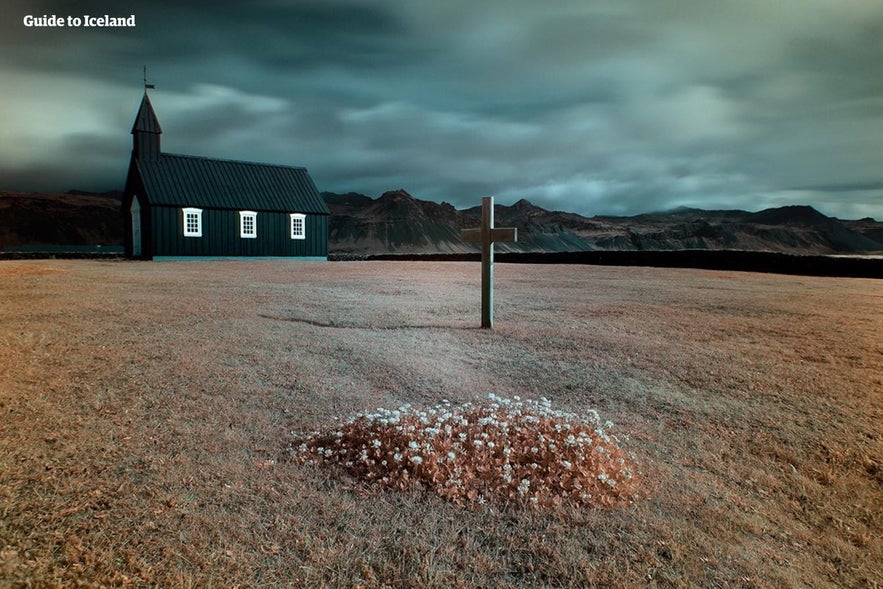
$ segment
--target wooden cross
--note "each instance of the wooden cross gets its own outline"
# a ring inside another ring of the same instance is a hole
[[[482,312],[481,327],[489,329],[493,327],[493,266],[494,242],[517,242],[517,228],[494,228],[494,200],[491,196],[482,198],[482,204],[481,227],[461,230],[461,240],[468,242],[480,242],[482,246],[482,289],[481,304]]]

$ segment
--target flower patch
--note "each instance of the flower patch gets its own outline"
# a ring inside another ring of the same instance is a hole
[[[636,468],[629,454],[617,446],[616,439],[610,434],[611,422],[602,423],[597,412],[591,410],[582,416],[552,409],[549,399],[532,400],[508,399],[490,394],[487,403],[453,406],[447,401],[426,410],[419,410],[407,405],[395,410],[379,409],[373,413],[357,415],[332,432],[317,432],[294,446],[295,461],[341,465],[351,476],[371,485],[395,489],[425,488],[457,504],[493,502],[545,507],[569,502],[591,506],[607,506],[634,499],[637,488]]]

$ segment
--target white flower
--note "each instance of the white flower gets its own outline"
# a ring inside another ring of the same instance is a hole
[[[394,461],[399,462],[400,462],[402,458],[402,454],[398,452],[396,452],[393,457]]]
[[[420,456],[411,456],[410,461],[416,465],[418,465],[422,463],[424,459]]]
[[[419,444],[415,441],[413,440],[409,442],[409,447],[411,450],[415,450],[419,449]]]
[[[525,478],[520,481],[520,483],[517,489],[519,495],[525,495],[529,491],[530,485],[530,479]]]
[[[372,447],[376,448],[380,448],[381,446],[382,445],[380,440],[378,439],[374,439],[372,442]]]
[[[448,452],[447,454],[447,458],[450,460],[454,460],[456,457],[454,453],[452,452]]]

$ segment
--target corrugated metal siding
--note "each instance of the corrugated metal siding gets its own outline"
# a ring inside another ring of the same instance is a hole
[[[318,192],[306,169],[302,168],[167,154],[162,154],[158,159],[135,161],[151,203],[156,205],[256,211],[298,212],[329,215],[330,211]]]
[[[239,210],[204,209],[202,215],[202,237],[183,237],[183,215],[180,207],[153,206],[152,213],[155,240],[152,255],[159,256],[318,256],[327,257],[328,219],[326,215],[306,214],[306,240],[294,240],[290,238],[290,212],[304,212],[295,210],[282,213],[274,212],[257,212],[257,238],[240,238]]]

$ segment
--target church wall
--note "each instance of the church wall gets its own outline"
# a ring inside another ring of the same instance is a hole
[[[306,239],[294,240],[290,238],[290,212],[257,212],[257,238],[240,238],[240,219],[238,210],[204,209],[202,215],[202,237],[184,237],[183,232],[183,216],[180,208],[155,206],[150,210],[153,229],[153,256],[187,257],[196,256],[224,256],[247,257],[272,256],[285,257],[327,257],[328,215],[308,214],[306,218]]]

